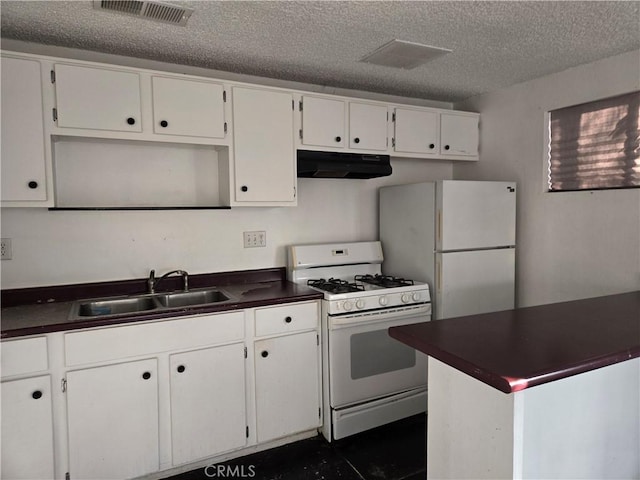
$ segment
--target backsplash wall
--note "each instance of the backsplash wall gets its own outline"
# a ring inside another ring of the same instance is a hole
[[[366,180],[328,179],[298,179],[298,206],[290,208],[234,208],[229,210],[95,211],[49,211],[45,209],[5,208],[1,211],[2,238],[12,238],[12,259],[1,262],[1,288],[5,289],[126,279],[147,277],[150,268],[161,274],[171,269],[182,268],[193,274],[286,266],[286,246],[291,244],[374,240],[378,238],[378,208],[377,191],[380,186],[452,178],[452,162],[406,159],[391,159],[394,173],[388,177]],[[263,248],[243,248],[243,231],[266,230],[267,246]]]

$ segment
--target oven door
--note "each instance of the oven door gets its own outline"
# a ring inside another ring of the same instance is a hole
[[[333,409],[385,396],[419,387],[426,387],[427,379],[427,356],[420,352],[388,336],[388,327],[430,321],[431,305],[424,305],[328,317],[329,339],[329,364],[330,404]]]

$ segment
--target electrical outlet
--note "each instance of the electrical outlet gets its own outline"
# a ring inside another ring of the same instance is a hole
[[[266,245],[266,231],[249,231],[244,233],[244,248],[265,247]]]
[[[11,239],[9,238],[4,238],[0,239],[0,258],[3,260],[10,260],[12,257]]]

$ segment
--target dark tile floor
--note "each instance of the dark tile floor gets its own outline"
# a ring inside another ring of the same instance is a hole
[[[255,480],[410,480],[426,479],[426,416],[418,415],[337,441],[331,444],[327,442],[320,436],[232,460],[223,464],[212,466],[207,470],[200,469],[168,478],[172,480],[201,480],[215,478],[251,478]]]

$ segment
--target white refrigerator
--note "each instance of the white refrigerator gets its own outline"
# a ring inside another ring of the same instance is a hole
[[[467,181],[445,180],[441,181],[384,187],[380,188],[380,236],[384,257],[382,273],[429,283],[434,311],[434,320],[515,308],[516,182]]]

